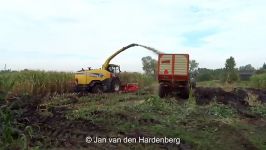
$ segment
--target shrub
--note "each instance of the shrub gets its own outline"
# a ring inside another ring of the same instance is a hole
[[[212,80],[212,76],[211,73],[201,73],[203,74],[199,74],[197,77],[197,80],[200,81],[208,81]]]
[[[221,82],[226,83],[224,82],[230,83],[230,84],[234,82],[239,81],[239,75],[236,70],[235,70],[228,72],[224,72],[221,77],[220,80]]]

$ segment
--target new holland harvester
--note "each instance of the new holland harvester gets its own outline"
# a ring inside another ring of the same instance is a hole
[[[117,55],[122,52],[131,47],[138,46],[140,45],[134,43],[122,48],[109,57],[104,63],[100,69],[90,69],[78,71],[75,75],[76,87],[76,91],[86,91],[94,93],[107,92],[117,92],[121,90],[121,82],[119,77],[120,69],[120,65],[110,64],[110,61]],[[138,85],[136,84],[127,84],[123,86],[123,89],[125,89],[125,92],[130,91],[138,90]]]

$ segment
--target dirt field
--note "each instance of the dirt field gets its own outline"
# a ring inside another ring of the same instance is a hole
[[[21,97],[14,99],[7,105],[2,105],[2,110],[9,111],[13,115],[12,124],[12,138],[20,141],[22,134],[26,137],[24,142],[26,147],[38,149],[58,149],[62,148],[75,149],[162,149],[179,149],[183,150],[198,149],[266,149],[266,114],[265,110],[266,94],[265,90],[235,88],[231,91],[225,91],[220,88],[195,88],[189,100],[184,100],[177,98],[170,98],[161,99],[156,96],[148,94],[103,94],[99,95],[87,94],[66,94],[43,98],[41,101],[38,97]],[[180,144],[159,143],[155,144],[133,143],[130,144],[122,142],[114,143],[109,142],[103,143],[86,143],[87,136],[93,139],[97,137],[107,138],[114,137],[123,138],[128,137],[138,139],[139,137],[176,138],[180,138],[181,142]],[[14,143],[11,145],[5,145],[10,149],[21,148],[20,142]],[[29,99],[33,102],[29,104],[24,102]]]

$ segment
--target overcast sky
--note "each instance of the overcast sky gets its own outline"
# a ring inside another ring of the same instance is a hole
[[[181,0],[73,0],[0,0],[0,71],[6,63],[8,68],[19,70],[26,68],[31,69],[68,71],[75,71],[89,66],[95,68],[99,68],[104,63],[105,59],[117,50],[131,43],[137,43],[153,47],[167,53],[186,53],[190,54],[190,58],[199,62],[199,67],[216,68],[224,67],[225,59],[231,56],[235,58],[238,67],[243,65],[250,64],[256,68],[261,67],[266,60],[266,0],[191,0],[187,1]],[[121,70],[126,71],[142,71],[141,57],[149,55],[156,59],[158,57],[144,48],[132,48],[117,56],[111,63],[121,64]]]

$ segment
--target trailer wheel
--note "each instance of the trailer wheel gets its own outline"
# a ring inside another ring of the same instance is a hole
[[[121,88],[120,84],[120,80],[118,78],[114,78],[111,83],[111,92],[119,92],[120,90],[120,86]]]
[[[188,82],[184,87],[182,91],[182,95],[181,93],[182,98],[187,99],[189,98],[190,90],[190,86]]]
[[[102,86],[100,84],[96,84],[92,87],[91,92],[94,93],[102,93],[103,91]]]
[[[167,90],[165,86],[162,84],[160,84],[159,89],[159,97],[162,98],[166,97],[167,95],[167,91],[165,90]]]

